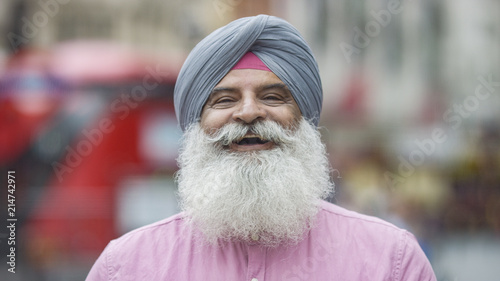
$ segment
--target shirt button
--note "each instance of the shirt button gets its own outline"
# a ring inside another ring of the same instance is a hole
[[[258,279],[256,278],[252,278],[251,281],[258,281]]]
[[[255,234],[252,234],[251,237],[252,240],[257,241],[259,240],[259,235]],[[254,278],[254,279],[251,280],[253,281],[258,281],[258,280]]]

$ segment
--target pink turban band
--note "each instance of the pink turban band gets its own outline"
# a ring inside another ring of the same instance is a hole
[[[238,62],[232,69],[232,70],[239,69],[251,69],[262,70],[271,72],[271,71],[255,54],[251,52],[247,52]]]

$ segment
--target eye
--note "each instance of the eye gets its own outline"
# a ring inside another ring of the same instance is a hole
[[[210,104],[215,108],[221,108],[219,109],[231,107],[236,101],[237,100],[233,97],[229,96],[222,96],[213,100]]]
[[[268,94],[263,97],[263,100],[271,102],[282,102],[283,100],[283,99],[280,95],[274,94]]]
[[[265,99],[270,100],[280,100],[280,98],[276,96],[266,96]]]
[[[223,97],[221,98],[217,100],[216,100],[214,104],[222,104],[226,103],[233,102],[233,99],[231,98],[225,97]]]

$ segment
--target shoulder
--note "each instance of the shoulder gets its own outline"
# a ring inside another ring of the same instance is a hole
[[[416,240],[411,233],[379,218],[358,213],[327,202],[322,202],[320,208],[318,215],[317,227],[325,232],[334,234],[337,239],[355,243],[359,245],[365,244],[370,245],[385,245],[385,247],[392,247],[399,248],[404,246],[410,240]]]
[[[137,254],[144,253],[155,253],[161,251],[171,251],[177,245],[179,241],[189,237],[191,233],[190,225],[186,221],[184,213],[180,213],[173,216],[145,226],[133,230],[110,242],[107,248],[109,254],[119,260],[121,256],[126,256],[132,252]]]
[[[157,222],[138,228],[127,233],[118,238],[111,241],[106,249],[108,256],[111,257],[117,262],[123,261],[123,259],[127,260],[127,256],[133,253],[137,256],[145,255],[150,256],[164,252],[170,252],[179,246],[180,241],[183,241],[191,235],[190,226],[186,221],[183,213],[178,214]]]
[[[118,238],[111,241],[94,264],[86,280],[89,281],[114,280],[131,280],[138,274],[147,274],[149,268],[154,267],[160,268],[165,265],[165,260],[175,260],[175,254],[183,239],[190,235],[189,227],[184,218],[184,214],[180,213],[166,219],[144,226],[129,232]],[[149,274],[153,276],[154,272]]]
[[[379,218],[358,213],[327,202],[322,202],[321,204],[317,223],[318,235],[329,236],[330,244],[338,250],[345,253],[344,257],[355,257],[358,261],[363,260],[367,261],[364,265],[371,264],[368,261],[377,261],[377,267],[389,269],[392,280],[435,280],[429,261],[421,249],[414,235],[407,231]],[[353,265],[357,260],[352,260]]]
[[[184,213],[179,213],[177,214],[162,220],[141,227],[131,231],[114,240],[113,239],[113,243],[128,243],[138,239],[158,237],[164,237],[167,235],[171,237],[180,234],[185,231],[186,225],[185,217]]]
[[[342,241],[346,244],[354,244],[360,246],[366,245],[367,249],[376,248],[392,249],[394,251],[399,252],[407,243],[416,241],[413,235],[409,232],[377,217],[361,214],[327,202],[322,202],[318,213],[317,228],[323,233],[330,233],[335,237],[337,241]]]
[[[320,202],[320,210],[319,215],[320,219],[329,220],[339,223],[343,225],[356,225],[365,227],[370,228],[376,228],[385,229],[388,231],[398,232],[402,231],[402,229],[386,221],[376,217],[362,214],[352,211],[331,203],[324,201]]]

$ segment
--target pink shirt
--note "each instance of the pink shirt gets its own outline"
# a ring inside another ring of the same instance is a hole
[[[185,222],[180,214],[130,232],[115,240],[111,241],[92,268],[86,280],[91,281],[111,280],[115,281],[134,280],[201,280],[206,281],[239,280],[258,281],[271,280],[275,281],[316,280],[367,280],[371,281],[384,280],[436,280],[431,265],[412,234],[380,219],[359,214],[323,201],[315,226],[300,243],[294,246],[266,249],[256,244],[236,243],[227,243],[219,247],[212,247],[200,244],[193,237],[193,229]]]

